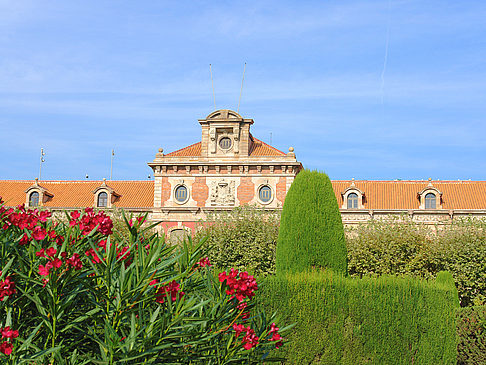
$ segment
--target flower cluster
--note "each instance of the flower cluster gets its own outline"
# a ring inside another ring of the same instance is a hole
[[[7,327],[0,329],[0,330],[2,337],[2,341],[4,341],[0,343],[0,353],[2,353],[6,355],[10,355],[11,354],[13,349],[13,345],[11,341],[19,336],[19,334],[17,330],[11,330],[9,325]]]
[[[222,284],[226,280],[226,285],[230,288],[226,290],[226,294],[234,296],[240,303],[246,298],[251,299],[255,294],[255,292],[258,288],[255,278],[246,272],[239,273],[237,269],[232,268],[227,275],[226,271],[219,274],[219,280]]]
[[[169,284],[162,286],[157,289],[156,296],[156,302],[162,304],[165,302],[165,297],[166,299],[167,294],[169,294],[172,301],[176,301],[178,296],[180,298],[179,299],[183,297],[185,293],[181,291],[180,290],[180,285],[174,280],[169,283]],[[153,285],[156,284],[156,281],[153,281],[149,284]]]
[[[93,209],[88,207],[84,211],[85,213],[82,217],[80,212],[76,210],[76,211],[71,212],[70,226],[78,226],[81,231],[83,235],[87,235],[98,225],[97,231],[104,235],[108,235],[112,234],[113,224],[111,218],[102,211],[96,214]]]
[[[6,276],[4,280],[0,282],[0,301],[3,301],[5,297],[9,297],[14,294],[16,293],[15,284],[16,283],[12,281],[10,276]],[[2,273],[0,270],[0,277]]]
[[[243,347],[247,350],[257,346],[259,343],[259,339],[256,335],[253,329],[252,330],[249,326],[247,327],[242,324],[234,324],[233,327],[236,333],[236,338],[238,338],[241,333],[245,331],[245,334],[242,340]]]
[[[278,341],[276,344],[276,349],[279,349],[280,345],[281,347],[283,343],[282,342],[283,339],[279,333],[278,334],[279,329],[274,322],[273,324],[272,322],[269,333],[273,336],[268,340],[271,341]]]
[[[199,262],[198,260],[197,265],[200,267],[198,268],[208,267],[212,266],[208,257],[204,257],[206,258],[202,258]]]
[[[57,269],[61,268],[64,263],[67,268],[71,267],[77,270],[82,270],[82,262],[78,253],[74,253],[69,259],[66,252],[62,252],[60,255],[61,259],[56,257],[57,253],[57,249],[53,247],[50,247],[45,250],[41,249],[40,251],[36,252],[36,256],[46,258],[49,260],[45,265],[39,265],[38,271],[40,276],[48,276],[51,269]]]

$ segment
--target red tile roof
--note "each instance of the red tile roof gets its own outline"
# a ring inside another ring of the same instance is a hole
[[[360,189],[365,194],[364,209],[372,209],[376,210],[381,209],[418,209],[420,204],[416,194],[428,186],[429,181],[366,181],[354,181],[356,188]],[[486,181],[432,181],[433,186],[443,193],[442,198],[442,209],[479,209],[486,210]],[[331,181],[340,207],[343,203],[341,193],[351,186],[352,181]]]
[[[282,156],[287,155],[283,152],[254,137],[250,133],[251,143],[249,153],[249,157]],[[164,155],[170,157],[194,157],[201,156],[201,142],[198,142],[191,145]]]
[[[48,200],[44,205],[46,207],[87,207],[94,205],[94,196],[93,191],[102,184],[102,181],[40,181],[39,185],[53,195],[52,199]],[[153,207],[154,193],[154,185],[153,181],[108,181],[106,184],[114,190],[117,194],[121,195],[113,205],[117,207],[130,208],[144,208]],[[35,183],[33,181],[19,180],[0,180],[0,195],[8,206],[15,206],[26,202],[26,195],[25,191]]]
[[[356,187],[365,193],[364,209],[385,210],[395,209],[399,210],[418,209],[420,204],[416,194],[428,186],[428,181],[354,181]],[[486,210],[486,181],[432,181],[433,186],[443,193],[442,198],[442,209],[475,209]],[[61,207],[65,208],[94,206],[94,196],[93,191],[102,184],[102,181],[40,181],[39,185],[55,196],[44,205],[47,207]],[[108,181],[107,185],[121,196],[114,206],[128,208],[153,208],[154,188],[154,181]],[[34,181],[18,180],[0,180],[0,195],[8,206],[13,206],[24,203],[26,199],[25,191],[33,185]],[[331,181],[340,207],[343,203],[341,193],[351,186],[353,181]]]

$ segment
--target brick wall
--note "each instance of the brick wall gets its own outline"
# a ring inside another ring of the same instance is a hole
[[[209,195],[209,189],[206,183],[206,177],[197,177],[199,176],[195,177],[195,181],[192,186],[192,199],[196,201],[198,207],[204,207]]]
[[[161,206],[164,206],[164,203],[168,200],[169,200],[171,192],[171,186],[168,180],[168,177],[162,177],[162,182],[161,201]]]
[[[247,204],[253,199],[254,195],[254,191],[255,187],[251,177],[241,177],[240,184],[238,188],[237,189],[237,197],[240,203],[240,205]]]
[[[283,204],[285,199],[286,193],[286,177],[280,177],[278,182],[276,185],[276,194],[277,200],[281,202]]]

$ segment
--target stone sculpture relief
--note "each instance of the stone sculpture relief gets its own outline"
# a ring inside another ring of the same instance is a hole
[[[211,183],[211,189],[210,200],[212,206],[235,206],[235,181],[230,181],[222,180],[217,182],[215,181]]]

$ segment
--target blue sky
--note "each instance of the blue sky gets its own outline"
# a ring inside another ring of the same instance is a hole
[[[199,120],[214,110],[209,69],[212,63],[217,108],[237,108],[244,61],[247,65],[240,114],[255,120],[252,134],[265,141],[285,151],[292,146],[305,167],[325,171],[334,179],[486,179],[486,1],[182,1],[40,1],[0,0],[0,179],[33,179],[38,175],[40,147],[47,151],[42,174],[43,179],[98,179],[109,177],[111,149],[116,149],[112,178],[142,180],[152,173],[145,163],[152,160],[159,146],[168,152],[201,140]]]

